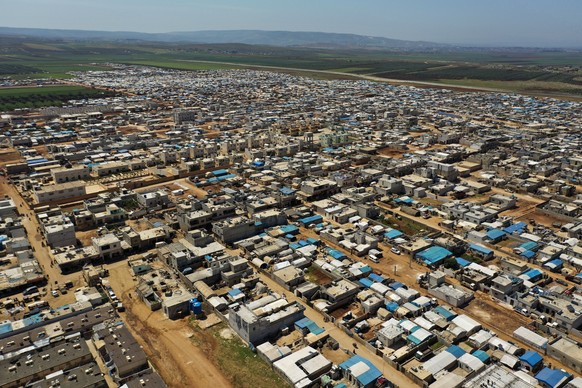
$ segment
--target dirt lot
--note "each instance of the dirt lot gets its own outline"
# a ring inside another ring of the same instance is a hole
[[[77,231],[76,234],[77,238],[81,243],[82,246],[88,246],[92,245],[92,239],[93,237],[97,237],[97,229],[92,229],[94,230],[82,231]]]
[[[485,322],[496,329],[508,333],[513,333],[514,330],[521,326],[527,326],[530,321],[527,317],[517,314],[508,306],[506,307],[493,301],[489,296],[478,291],[475,295],[475,300],[470,303],[464,310],[468,313],[478,318],[479,321]]]
[[[134,282],[125,261],[110,267],[110,284],[126,307],[126,312],[120,314],[126,323],[129,329],[143,347],[146,353],[162,377],[169,387],[231,387],[232,385],[206,357],[205,353],[191,342],[190,337],[194,334],[186,319],[172,321],[166,318],[160,310],[152,312],[142,302],[137,300],[134,290]]]
[[[313,266],[309,267],[309,268],[306,276],[307,280],[317,284],[322,285],[330,283],[333,280],[323,272],[317,268]]]
[[[185,190],[187,189],[189,191],[186,193],[193,195],[197,198],[199,199],[203,199],[207,197],[208,193],[204,190],[198,187],[187,179],[184,179],[179,181],[179,186]]]
[[[407,149],[405,150],[404,150],[388,148],[384,148],[379,150],[378,149],[378,154],[384,156],[390,157],[396,159],[402,158],[402,155],[411,151]]]
[[[147,128],[144,126],[138,125],[140,126],[134,125],[128,125],[126,126],[122,126],[117,128],[117,131],[125,135],[134,133],[139,132],[147,132]]]
[[[22,157],[21,157],[19,152],[14,149],[10,148],[11,149],[4,149],[0,150],[0,164],[5,165],[3,164],[8,164],[16,162],[22,160]]]
[[[543,212],[539,209],[537,209],[519,218],[518,217],[518,221],[522,221],[529,224],[529,220],[531,219],[535,220],[536,224],[540,224],[545,226],[549,228],[553,228],[551,224],[558,223],[565,224],[569,222],[566,218],[559,217],[550,215]]]

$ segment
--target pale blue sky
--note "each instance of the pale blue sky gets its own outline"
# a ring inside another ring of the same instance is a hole
[[[508,45],[566,47],[582,47],[582,0],[317,0],[111,0],[0,0],[0,26],[122,31],[157,32],[205,30],[214,29],[246,29],[341,32],[387,37],[399,39],[482,45]]]

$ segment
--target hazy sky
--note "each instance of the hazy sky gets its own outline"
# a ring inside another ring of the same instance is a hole
[[[502,45],[582,47],[582,0],[289,0],[53,0],[0,0],[0,26],[150,32],[189,31],[215,29],[248,29],[341,32],[387,37],[399,39],[482,45]]]

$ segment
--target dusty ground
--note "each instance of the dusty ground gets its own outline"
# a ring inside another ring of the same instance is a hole
[[[126,126],[122,126],[117,128],[117,131],[125,135],[134,133],[139,132],[146,132],[148,131],[146,127],[142,125],[128,125]]]
[[[8,148],[10,149],[4,149],[0,150],[0,164],[5,165],[3,164],[8,164],[16,162],[22,160],[22,158],[19,153],[19,152],[12,148]]]
[[[198,187],[187,179],[181,179],[177,184],[182,188],[185,190],[187,189],[188,190],[187,194],[194,195],[196,198],[201,199],[206,198],[208,194],[206,191]]]
[[[120,314],[130,330],[144,349],[160,374],[169,387],[231,387],[232,385],[206,357],[205,353],[191,342],[190,338],[193,334],[186,319],[173,321],[166,318],[160,310],[152,312],[142,302],[137,300],[134,290],[134,282],[125,261],[110,267],[109,282],[126,307],[126,312]]]
[[[93,237],[97,237],[97,229],[91,229],[93,230],[81,231],[77,231],[76,234],[77,238],[81,243],[83,246],[87,246],[92,245],[92,239]]]
[[[489,295],[478,292],[475,295],[475,300],[470,303],[464,310],[468,313],[478,318],[479,321],[487,322],[492,327],[498,331],[501,330],[507,333],[511,333],[519,327],[528,325],[530,321],[527,317],[517,314],[511,309],[492,300]]]
[[[553,229],[552,224],[557,222],[563,224],[570,222],[565,218],[549,215],[542,212],[538,209],[535,210],[519,218],[518,220],[529,224],[529,220],[531,219],[535,220],[536,224],[540,224]]]
[[[340,349],[336,350],[333,350],[327,346],[322,347],[322,354],[329,360],[338,365],[349,359],[350,357],[347,353]]]

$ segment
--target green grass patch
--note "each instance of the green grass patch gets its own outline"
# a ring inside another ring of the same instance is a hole
[[[193,342],[204,350],[208,357],[232,383],[234,387],[239,388],[283,387],[288,385],[284,381],[270,366],[247,346],[233,333],[231,338],[227,338],[220,333],[228,328],[226,324],[222,323],[205,330],[202,329],[197,325],[195,320],[191,320],[191,325],[194,331]]]
[[[425,226],[412,220],[402,217],[400,219],[390,216],[379,220],[384,224],[395,228],[401,231],[405,234],[409,236],[413,236],[421,233],[427,230]]]
[[[8,111],[19,108],[38,108],[48,106],[63,106],[67,101],[109,96],[115,95],[115,93],[98,89],[93,89],[79,86],[67,85],[49,86],[36,87],[8,88],[0,89],[0,111]]]
[[[308,281],[321,285],[330,283],[333,279],[331,278],[321,270],[318,268],[312,265],[307,270],[305,276]]]
[[[430,346],[431,350],[435,351],[439,349],[443,346],[444,346],[443,343],[440,342],[440,341],[435,343]]]
[[[163,60],[157,61],[153,60],[149,61],[129,61],[125,63],[131,64],[148,66],[173,69],[180,70],[216,70],[233,69],[237,69],[241,68],[240,66],[225,64],[213,63],[197,62],[173,61]]]
[[[371,70],[370,68],[360,67],[345,67],[343,68],[331,69],[329,70],[337,72],[354,73],[360,73],[367,72]]]

